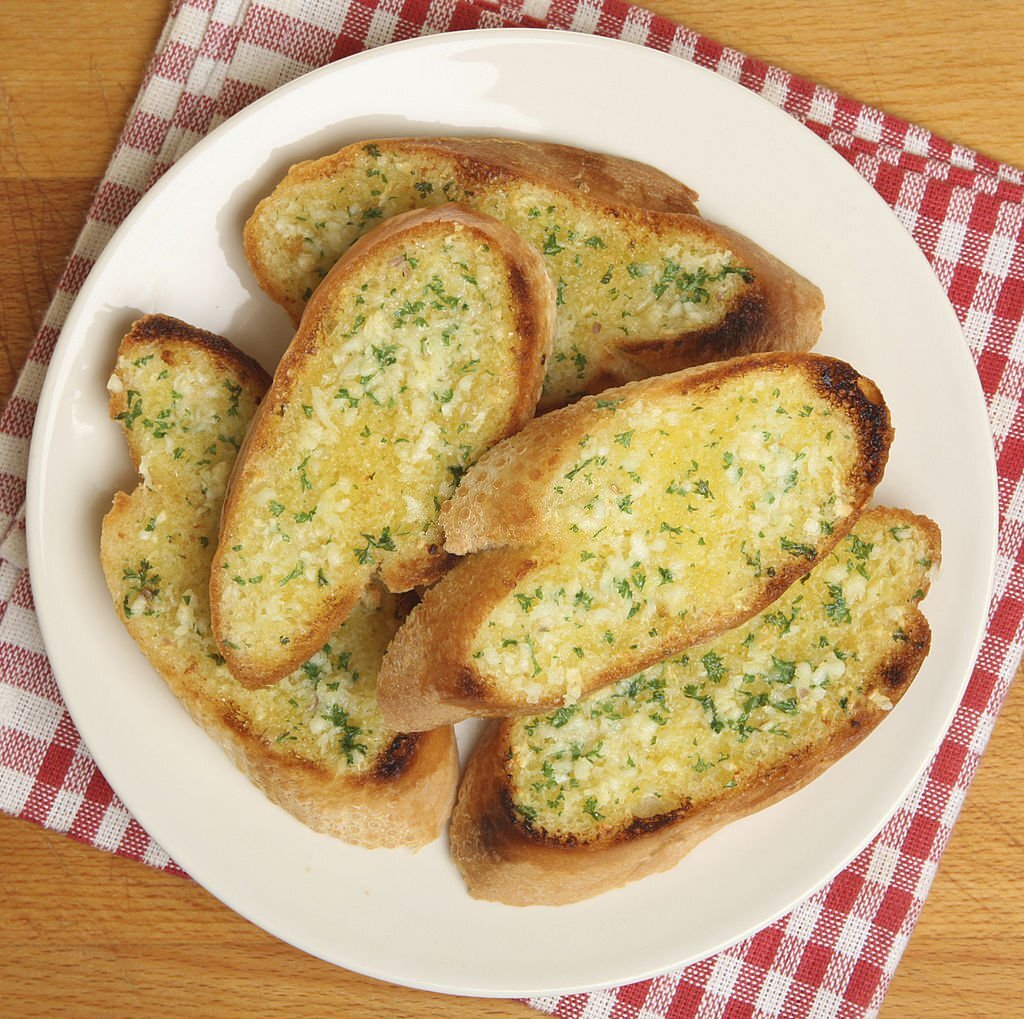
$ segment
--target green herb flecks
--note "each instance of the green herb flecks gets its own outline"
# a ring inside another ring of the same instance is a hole
[[[713,275],[701,266],[692,272],[688,272],[670,258],[662,258],[662,272],[658,280],[652,287],[655,297],[660,299],[670,288],[674,288],[676,296],[682,301],[688,303],[705,303],[710,300],[711,292],[709,288],[731,275],[737,275],[746,283],[753,282],[753,274],[749,269],[730,265],[724,266]]]
[[[374,564],[376,560],[373,554],[374,550],[393,552],[397,549],[389,526],[385,526],[378,537],[364,532],[361,536],[366,540],[366,544],[353,550],[357,560],[360,565]]]
[[[153,569],[149,561],[143,558],[137,567],[126,566],[123,570],[123,580],[130,582],[123,600],[124,617],[129,618],[135,614],[136,604],[141,597],[144,604],[142,615],[152,615],[154,611],[153,603],[159,595],[161,578]]]
[[[812,561],[816,557],[817,553],[816,549],[811,545],[795,542],[784,536],[780,538],[780,546],[782,550],[795,557],[802,557]]]
[[[331,708],[330,714],[321,717],[330,722],[338,731],[339,750],[344,755],[349,766],[355,764],[355,754],[367,755],[367,746],[357,741],[362,734],[362,728],[351,722],[348,712],[335,703]]]
[[[832,601],[827,603],[823,603],[823,607],[830,620],[835,623],[849,623],[853,620],[841,586],[840,584],[827,583],[826,587]]]

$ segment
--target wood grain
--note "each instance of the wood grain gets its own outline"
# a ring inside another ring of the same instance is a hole
[[[0,993],[5,1015],[202,1014],[525,1017],[535,1013],[517,1002],[451,998],[387,985],[330,966],[284,945],[231,912],[195,884],[92,849],[29,824],[4,818],[0,822]],[[44,8],[27,0],[5,0],[0,15],[0,396],[8,392],[46,308],[136,91],[167,11],[161,0],[51,0]],[[1024,23],[1017,0],[995,0],[984,5],[937,0],[837,0],[780,4],[766,0],[648,0],[647,6],[737,49],[792,70],[1005,161],[1024,167],[1024,133],[1019,128],[1024,101]],[[1016,762],[1024,737],[1024,683],[1013,688],[885,1005],[883,1017],[996,1016],[1017,1014],[1024,991],[1024,852],[1024,815]]]

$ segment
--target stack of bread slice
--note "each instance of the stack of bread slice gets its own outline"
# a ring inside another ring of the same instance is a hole
[[[123,342],[111,386],[111,412],[124,429],[143,480],[132,496],[119,495],[104,524],[102,555],[115,606],[138,643],[193,714],[271,797],[310,826],[365,846],[421,845],[436,836],[450,812],[458,780],[453,723],[493,718],[467,764],[451,823],[451,851],[473,895],[515,904],[572,902],[669,866],[713,830],[798,788],[862,739],[897,702],[926,656],[930,632],[918,607],[940,558],[938,528],[905,510],[869,509],[894,433],[880,389],[845,362],[808,352],[819,334],[822,298],[815,287],[744,237],[700,218],[691,190],[647,166],[560,146],[499,140],[405,139],[364,142],[292,170],[246,224],[245,247],[256,278],[299,324],[272,380],[225,341],[158,315],[138,322]]]

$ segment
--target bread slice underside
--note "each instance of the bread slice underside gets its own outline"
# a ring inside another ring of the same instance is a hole
[[[865,506],[884,469],[891,437],[888,411],[876,386],[843,362],[813,354],[762,354],[630,384],[537,419],[479,461],[441,517],[449,551],[471,555],[427,594],[393,642],[382,666],[379,695],[386,718],[403,729],[416,730],[464,717],[530,713],[571,701],[740,623],[762,610],[836,545]]]
[[[502,220],[541,253],[557,292],[557,331],[539,408],[544,411],[623,382],[760,350],[806,350],[818,340],[823,300],[816,287],[744,236],[699,218],[690,189],[647,165],[564,146],[499,139],[382,139],[351,145],[333,155],[296,165],[257,208],[244,229],[245,252],[259,284],[297,320],[305,303],[336,260],[356,239],[387,217],[414,207],[456,201]]]
[[[862,740],[903,696],[929,650],[930,630],[918,607],[941,555],[939,529],[929,520],[900,510],[880,509],[864,513],[851,533],[800,582],[754,620],[555,713],[494,723],[471,758],[451,824],[452,852],[473,896],[517,905],[566,903],[583,899],[675,865],[691,848],[723,825],[783,798],[813,779]]]
[[[384,649],[406,614],[395,596],[377,588],[367,592],[347,620],[302,667],[272,687],[247,691],[229,674],[211,633],[208,591],[210,568],[226,481],[244,432],[270,381],[260,367],[223,339],[167,317],[155,315],[137,321],[121,344],[110,384],[111,416],[120,422],[143,480],[130,495],[118,492],[101,528],[101,561],[117,613],[144,654],[192,716],[266,795],[311,828],[366,847],[420,846],[436,838],[453,802],[457,771],[454,737],[450,727],[418,735],[400,734],[384,725],[375,698],[375,680]]]
[[[397,216],[355,245],[335,266],[310,303],[251,430],[230,482],[211,582],[214,634],[233,674],[250,687],[272,683],[307,660],[349,612],[376,573],[393,592],[434,581],[449,565],[437,516],[465,472],[485,450],[532,417],[550,347],[554,296],[539,257],[503,225],[455,205]]]

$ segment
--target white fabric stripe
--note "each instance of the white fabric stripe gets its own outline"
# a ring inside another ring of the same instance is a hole
[[[8,814],[16,816],[23,811],[30,795],[34,784],[34,773],[32,774],[0,765],[0,809]],[[2,716],[2,701],[4,688],[0,685],[0,716]],[[3,735],[3,729],[0,727],[0,739]]]
[[[522,11],[527,16],[539,20],[547,20],[549,11],[551,6],[551,0],[525,0],[522,6]]]
[[[70,829],[78,812],[84,800],[83,794],[62,787],[57,793],[46,817],[46,827],[65,832]]]
[[[575,32],[592,33],[596,28],[600,19],[601,9],[600,3],[593,0],[582,0],[573,15],[569,28]]]
[[[791,977],[774,969],[767,971],[756,1000],[756,1007],[759,1014],[775,1017],[782,1015],[783,1006],[792,981]]]
[[[63,705],[24,689],[5,683],[0,683],[0,716],[4,730],[9,730],[46,745],[53,743],[60,722],[65,713]]]
[[[590,993],[586,1003],[580,1014],[580,1019],[609,1019],[617,1001],[617,997],[614,991],[603,990]]]
[[[782,107],[788,97],[792,76],[788,73],[772,66],[767,72],[760,93],[763,97],[777,106]]]
[[[787,936],[802,942],[811,940],[820,918],[822,907],[820,895],[814,896],[802,903],[790,916],[786,929]]]
[[[685,29],[679,29],[672,37],[668,46],[667,52],[682,59],[693,60],[695,55],[699,38],[697,34]]]
[[[922,864],[918,880],[913,891],[914,897],[923,902],[926,898],[937,871],[937,861],[929,860],[924,860]]]
[[[728,950],[719,955],[714,962],[714,967],[706,984],[707,992],[714,995],[724,1002],[731,997],[733,989],[743,970],[743,960]]]
[[[884,116],[883,111],[866,107],[859,112],[855,130],[857,136],[866,140],[877,143],[881,141]]]
[[[647,40],[654,14],[644,9],[631,7],[628,12],[623,25],[621,36],[624,40],[642,44]]]
[[[9,603],[6,612],[0,625],[0,642],[33,652],[41,656],[45,655],[45,649],[39,628],[37,616],[34,612],[20,605]]]
[[[950,157],[950,162],[954,166],[966,169],[973,169],[976,162],[976,154],[972,151],[960,145],[954,145]]]
[[[150,838],[142,857],[142,862],[156,868],[165,868],[171,862],[168,854],[161,846]]]
[[[832,122],[838,100],[838,96],[830,90],[817,86],[813,93],[808,119],[817,123],[827,124]]]
[[[639,1019],[662,1019],[667,1013],[678,990],[681,980],[682,970],[678,970],[653,979],[642,1009]]]
[[[17,382],[15,392],[19,398],[34,404],[38,402],[47,370],[47,366],[36,361],[28,360],[23,368]],[[58,291],[54,298],[64,303],[65,297],[62,291]],[[8,464],[0,464],[4,469],[8,469]],[[50,321],[46,321],[45,325],[51,325]]]
[[[910,153],[917,155],[926,156],[930,149],[930,145],[931,133],[917,125],[911,125],[905,137],[904,143],[906,150]]]
[[[1016,416],[1020,402],[1011,395],[1005,395],[998,392],[989,398],[988,414],[991,431],[996,438],[1004,440],[1010,431]]]
[[[281,9],[285,13],[296,17],[328,32],[337,33],[344,22],[345,16],[350,6],[349,0],[343,0],[339,3],[334,0],[276,0],[271,6]]]
[[[0,600],[7,600],[10,596],[12,590],[23,572],[23,567],[17,566],[0,558]]]
[[[95,836],[95,843],[101,848],[112,851],[117,848],[131,820],[131,816],[118,802],[113,802],[106,809]]]
[[[726,48],[722,54],[716,67],[716,72],[730,80],[738,82],[741,76],[744,62],[745,60],[744,55],[734,50]]]
[[[883,843],[876,843],[872,849],[867,871],[867,879],[879,885],[886,886],[891,885],[900,857],[898,849]]]

